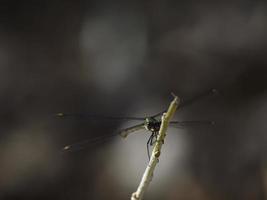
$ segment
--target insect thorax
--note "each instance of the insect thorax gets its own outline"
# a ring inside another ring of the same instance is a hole
[[[154,118],[146,118],[145,121],[145,128],[150,131],[153,132],[158,132],[160,128],[161,123],[162,122]]]

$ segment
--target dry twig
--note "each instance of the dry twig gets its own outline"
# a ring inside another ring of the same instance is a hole
[[[161,153],[161,148],[165,138],[167,129],[169,124],[169,122],[173,116],[180,102],[180,100],[177,96],[173,95],[175,97],[174,98],[169,107],[166,113],[163,114],[162,117],[161,125],[157,139],[157,140],[153,149],[151,157],[149,162],[144,173],[141,181],[137,189],[137,191],[132,194],[131,199],[132,200],[140,200],[143,198],[144,194],[148,187],[150,182],[152,181],[154,169],[159,161],[159,157]]]

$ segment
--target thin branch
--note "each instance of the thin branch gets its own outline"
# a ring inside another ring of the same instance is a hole
[[[157,140],[153,149],[151,157],[149,162],[144,173],[141,181],[137,189],[137,191],[132,194],[131,199],[132,200],[140,200],[143,198],[144,194],[148,187],[150,182],[152,181],[154,169],[159,161],[159,157],[161,153],[161,148],[165,138],[167,129],[170,121],[174,114],[180,102],[180,100],[177,96],[173,95],[175,97],[174,98],[169,107],[166,113],[163,114],[162,117],[161,125],[157,139]]]

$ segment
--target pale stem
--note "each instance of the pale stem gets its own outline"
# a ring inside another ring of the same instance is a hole
[[[170,121],[174,114],[180,102],[180,100],[177,96],[173,95],[174,97],[173,101],[171,102],[167,112],[162,115],[161,127],[160,128],[156,143],[155,143],[151,156],[150,160],[147,166],[136,192],[132,193],[131,200],[140,200],[143,198],[144,194],[148,187],[150,182],[152,181],[154,170],[156,166],[159,161],[159,157],[161,153],[161,148],[165,138],[167,129]]]

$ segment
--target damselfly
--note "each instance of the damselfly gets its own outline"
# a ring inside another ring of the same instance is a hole
[[[127,120],[142,121],[142,122],[130,127],[121,130],[117,133],[86,140],[77,143],[66,145],[63,149],[63,151],[75,151],[84,147],[92,142],[94,142],[107,139],[116,135],[120,135],[121,137],[125,138],[131,133],[136,132],[140,130],[147,130],[147,133],[151,134],[146,144],[147,148],[148,158],[150,155],[149,150],[149,146],[152,146],[157,137],[161,124],[161,119],[160,117],[166,110],[158,113],[154,115],[147,117],[129,117],[107,116],[103,116],[95,115],[80,113],[57,113],[57,116],[61,118],[69,117],[86,119],[113,120]],[[190,125],[201,125],[205,124],[209,125],[213,125],[216,123],[213,121],[207,121],[171,121],[169,126],[177,127],[181,128]],[[199,99],[218,92],[214,89],[212,89],[197,96],[187,101],[182,101],[179,107],[183,107],[192,103]]]

